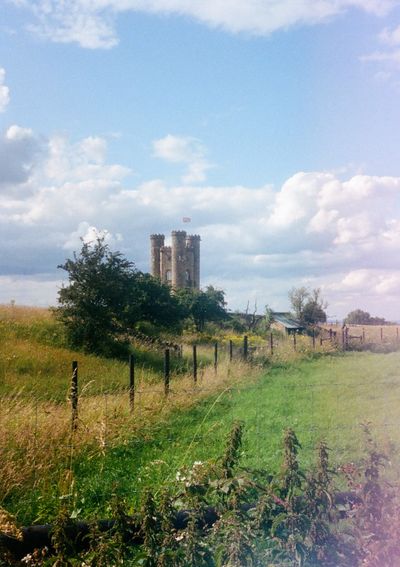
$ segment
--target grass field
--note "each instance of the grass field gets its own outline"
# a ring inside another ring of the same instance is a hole
[[[67,460],[73,453],[68,452],[68,442],[60,449],[65,451],[65,468],[58,471],[58,481],[54,475],[51,488],[37,484],[37,490],[21,496],[18,490],[10,492],[3,504],[25,523],[47,520],[55,514],[61,500],[69,499],[76,514],[85,516],[107,514],[110,495],[116,493],[126,496],[131,503],[137,503],[145,487],[161,488],[162,484],[173,478],[180,467],[218,456],[221,452],[225,437],[235,419],[243,420],[246,426],[242,463],[275,471],[280,469],[282,431],[289,426],[295,429],[302,444],[301,463],[306,466],[313,462],[315,445],[321,438],[326,439],[332,451],[332,459],[338,465],[361,458],[364,441],[360,424],[370,422],[372,430],[381,447],[395,456],[400,440],[398,412],[400,399],[399,354],[380,355],[367,353],[349,353],[345,355],[323,357],[319,359],[273,368],[257,381],[253,379],[247,384],[233,386],[204,398],[189,408],[170,401],[167,407],[159,406],[158,420],[142,422],[142,426],[118,441],[106,443],[101,451],[80,451],[78,459]],[[119,420],[110,410],[108,427],[112,428],[112,419]]]
[[[160,377],[161,355],[142,353],[135,412],[130,416],[127,392],[128,364],[71,352],[66,346],[62,331],[45,311],[17,310],[7,312],[0,310],[0,357],[2,369],[0,433],[1,487],[0,504],[13,512],[21,523],[44,522],[54,517],[61,502],[67,501],[77,516],[107,515],[110,496],[114,492],[124,495],[134,504],[148,485],[157,489],[174,477],[181,466],[215,457],[221,453],[225,437],[235,419],[243,420],[246,429],[242,460],[244,465],[261,467],[276,471],[280,467],[282,431],[289,426],[295,429],[302,444],[301,462],[306,465],[313,461],[314,446],[322,437],[328,441],[335,464],[359,459],[362,453],[363,437],[360,424],[369,422],[381,446],[395,455],[399,445],[400,353],[376,354],[366,352],[319,355],[308,350],[308,342],[299,341],[296,353],[289,343],[278,352],[267,368],[222,360],[216,376],[212,367],[203,367],[196,390],[189,374],[173,375],[170,398],[164,399]],[[66,402],[71,360],[76,357],[80,362],[81,381],[80,414],[77,433],[71,438],[69,406]],[[203,354],[204,360],[211,358],[209,349]]]
[[[257,382],[242,386],[204,400],[188,411],[178,411],[145,432],[143,436],[114,449],[99,464],[98,474],[94,474],[94,463],[81,463],[76,470],[77,486],[95,506],[101,504],[102,494],[109,494],[114,482],[118,481],[123,492],[131,497],[139,495],[145,484],[156,486],[174,476],[180,466],[218,456],[233,420],[243,420],[246,426],[243,464],[276,471],[280,461],[282,432],[286,427],[294,427],[303,446],[301,460],[305,466],[313,461],[314,448],[320,439],[325,439],[332,450],[332,458],[337,464],[355,460],[361,456],[364,442],[361,424],[369,423],[381,446],[395,455],[394,449],[400,443],[399,420],[400,396],[399,354],[381,355],[363,353],[323,358],[286,367],[272,369]]]

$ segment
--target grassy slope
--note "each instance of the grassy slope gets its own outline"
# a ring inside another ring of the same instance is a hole
[[[48,309],[32,308],[15,308],[0,306],[0,396],[16,394],[30,400],[64,402],[68,394],[70,384],[72,360],[79,360],[79,386],[81,395],[90,396],[101,393],[113,393],[125,390],[128,386],[129,372],[127,361],[120,361],[89,355],[69,349],[67,343],[62,325],[54,320]],[[163,360],[161,354],[145,348],[135,348],[135,356],[137,368],[137,381],[144,383],[150,383],[161,380],[163,369]],[[173,370],[184,369],[189,364],[188,359],[180,361],[173,357],[171,361]],[[203,363],[207,360],[200,350],[198,362]]]
[[[326,357],[311,361],[287,363],[286,354],[275,356],[276,365],[255,384],[254,375],[248,384],[221,392],[222,383],[214,384],[212,373],[204,376],[203,389],[211,388],[207,399],[192,395],[190,381],[173,384],[174,391],[167,405],[162,402],[162,396],[144,392],[138,400],[139,404],[133,420],[128,416],[126,391],[128,370],[126,363],[91,357],[67,350],[62,332],[45,310],[0,308],[0,394],[3,398],[3,414],[9,404],[10,419],[5,415],[6,428],[2,429],[4,456],[13,455],[8,480],[11,488],[2,501],[26,523],[49,519],[67,493],[81,514],[105,513],[111,491],[119,491],[136,501],[144,486],[157,486],[175,475],[180,465],[217,456],[221,452],[224,438],[235,418],[246,422],[246,439],[244,449],[244,463],[276,470],[280,459],[280,444],[283,428],[290,426],[295,428],[304,447],[303,460],[312,460],[312,448],[320,437],[325,437],[334,451],[334,459],[341,462],[355,458],[360,452],[360,422],[372,421],[380,438],[389,446],[400,437],[395,427],[399,398],[399,353],[380,355],[365,353]],[[79,432],[80,447],[71,471],[66,470],[71,452],[68,430],[69,421],[68,408],[63,404],[49,405],[48,400],[65,401],[73,357],[80,361],[80,383],[85,395],[80,403],[82,419]],[[160,378],[161,359],[143,352],[141,362],[156,369],[155,373],[139,367],[140,380],[154,389]],[[37,473],[24,475],[20,464],[25,455],[26,462],[33,458]],[[62,453],[61,468],[53,466],[53,456]],[[23,388],[17,400],[9,403],[9,394]],[[100,391],[115,392],[108,397],[95,397]],[[50,481],[38,484],[37,479],[47,475]],[[233,372],[244,374],[235,361]],[[94,451],[93,438],[98,446]]]
[[[128,497],[131,502],[137,502],[145,486],[158,487],[175,476],[177,469],[183,465],[218,456],[221,452],[225,437],[234,419],[242,419],[246,424],[246,435],[242,464],[278,470],[281,457],[281,441],[283,428],[294,427],[303,445],[301,456],[304,465],[313,461],[313,450],[318,440],[325,437],[333,451],[333,458],[336,463],[352,461],[360,457],[363,440],[360,424],[371,420],[376,437],[388,448],[398,446],[400,434],[395,426],[400,397],[399,354],[381,355],[363,353],[327,357],[274,369],[264,375],[260,381],[203,400],[189,410],[178,410],[160,419],[158,423],[145,427],[125,443],[109,449],[102,457],[82,458],[74,467],[74,483],[70,500],[81,515],[106,514],[110,494],[118,492]],[[56,510],[60,493],[54,492],[52,502],[45,501],[45,515]],[[41,518],[38,503],[34,498],[30,505],[30,514],[23,519]]]
[[[112,445],[121,444],[123,439],[136,438],[138,430],[164,418],[173,408],[190,406],[210,391],[219,391],[226,376],[226,369],[215,376],[212,368],[205,367],[212,359],[212,348],[198,348],[199,383],[203,374],[208,387],[193,394],[192,378],[181,373],[190,365],[188,356],[181,360],[172,357],[171,402],[164,403],[162,376],[163,361],[161,353],[135,347],[137,395],[135,415],[129,415],[128,379],[129,371],[127,362],[108,360],[67,349],[62,327],[53,320],[47,309],[0,307],[0,397],[2,408],[0,415],[0,503],[12,509],[28,523],[36,517],[45,518],[53,507],[59,504],[58,497],[70,489],[71,474],[68,470],[73,456],[74,462],[84,455],[93,462]],[[70,435],[70,405],[66,402],[70,385],[71,363],[75,359],[79,361],[79,427],[72,449]],[[241,375],[240,363],[231,374],[237,377]],[[191,354],[191,348],[186,348],[187,356]]]

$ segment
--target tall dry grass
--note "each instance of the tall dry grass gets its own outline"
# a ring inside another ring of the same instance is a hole
[[[107,449],[133,438],[152,423],[165,421],[173,410],[189,408],[205,397],[237,387],[246,379],[246,385],[259,375],[261,369],[236,361],[232,366],[226,362],[219,365],[217,375],[212,367],[203,368],[200,373],[198,383],[194,385],[192,376],[172,376],[169,396],[165,397],[163,383],[150,384],[143,382],[137,386],[134,411],[130,413],[128,391],[114,394],[82,395],[79,399],[79,416],[76,430],[71,429],[71,409],[69,403],[55,403],[47,401],[29,400],[17,392],[12,396],[2,399],[2,410],[0,418],[0,503],[12,494],[58,483],[60,478],[70,469],[72,461],[85,453],[95,456],[105,453]]]
[[[21,306],[13,304],[0,304],[0,320],[4,321],[9,320],[23,322],[41,321],[45,321],[52,320],[53,316],[51,310],[47,308],[41,307],[25,306]]]

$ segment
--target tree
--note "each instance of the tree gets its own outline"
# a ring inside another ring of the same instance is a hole
[[[184,320],[188,315],[187,309],[171,291],[171,287],[167,284],[163,283],[158,279],[146,273],[138,273],[136,286],[137,290],[136,302],[138,305],[140,319],[158,325],[171,328],[176,326]]]
[[[69,338],[74,347],[83,347],[86,351],[98,354],[114,354],[122,344],[117,340],[126,332],[126,322],[134,320],[140,316],[139,309],[134,299],[138,272],[133,263],[124,258],[119,252],[112,252],[103,239],[99,237],[95,242],[88,243],[84,242],[79,254],[74,253],[73,258],[58,267],[68,272],[69,284],[60,289],[58,298],[59,306],[56,310],[56,315],[66,326]]]
[[[314,325],[318,323],[326,321],[326,313],[327,303],[323,299],[321,295],[321,291],[318,287],[312,290],[306,287],[301,287],[299,288],[292,288],[289,292],[289,298],[296,318],[304,325]]]
[[[385,318],[377,317],[373,317],[367,312],[360,309],[356,309],[347,315],[344,321],[347,324],[383,325],[388,324]]]
[[[303,286],[295,289],[295,287],[291,288],[288,294],[292,309],[296,318],[300,321],[304,320],[303,319],[303,315],[305,304],[309,297],[310,292],[308,288]]]
[[[370,320],[371,317],[369,313],[360,309],[356,309],[356,310],[351,311],[346,317],[344,321],[345,323],[350,324],[368,324]]]
[[[205,291],[194,290],[187,288],[177,290],[176,295],[181,304],[186,310],[188,316],[192,318],[198,332],[203,332],[206,322],[216,322],[224,320],[228,317],[225,306],[226,304],[223,290],[216,289],[212,286],[208,286]]]
[[[253,332],[257,325],[259,318],[257,318],[257,302],[255,299],[254,304],[254,308],[251,313],[250,310],[250,301],[248,301],[244,315],[244,324],[248,332]]]
[[[323,300],[320,289],[316,288],[311,291],[308,299],[304,307],[303,314],[303,322],[307,325],[314,325],[318,323],[326,322],[327,317],[326,314],[327,302]]]
[[[154,324],[164,326],[175,326],[187,316],[187,312],[176,297],[171,292],[171,288],[148,274],[144,274],[136,269],[133,263],[124,258],[120,252],[112,252],[102,238],[98,238],[95,242],[83,243],[81,251],[58,267],[68,272],[69,284],[59,291],[59,307],[55,310],[57,316],[66,326],[71,345],[96,354],[113,355],[126,351],[129,333],[133,330],[139,321],[148,321]]]

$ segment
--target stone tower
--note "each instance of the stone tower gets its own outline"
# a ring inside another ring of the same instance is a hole
[[[171,235],[172,246],[165,246],[165,236],[160,234],[154,234],[150,236],[151,250],[151,274],[155,277],[159,278],[162,282],[170,284],[175,289],[185,288],[200,289],[200,236],[196,235],[189,235],[184,231],[173,231]]]

